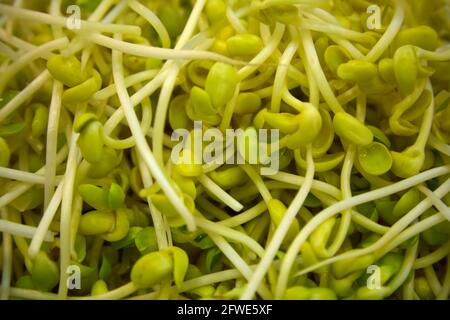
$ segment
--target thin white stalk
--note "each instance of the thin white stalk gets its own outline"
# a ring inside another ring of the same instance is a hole
[[[431,200],[433,204],[439,211],[443,216],[446,219],[450,222],[450,208],[440,199],[435,195],[435,193],[430,190],[423,185],[419,185],[418,188],[423,194]]]
[[[55,25],[66,28],[68,24],[67,25],[68,18],[52,16],[52,15],[36,11],[26,9],[16,8],[6,5],[0,3],[0,12],[11,16],[29,21],[52,25]],[[120,33],[135,35],[140,35],[141,31],[139,27],[127,25],[102,23],[81,20],[80,29],[71,31],[82,32],[86,31],[91,32]]]
[[[288,66],[290,65],[293,58],[299,46],[298,41],[291,41],[286,48],[281,57],[279,63],[278,67],[276,71],[275,78],[273,84],[273,92],[271,100],[271,112],[279,113],[280,109],[281,97],[282,96],[283,88],[285,85],[286,76],[288,71]]]
[[[62,298],[67,297],[67,273],[65,272],[69,266],[70,262],[71,248],[71,228],[72,210],[74,191],[74,187],[77,170],[78,149],[76,143],[78,136],[78,134],[73,133],[71,138],[69,151],[64,178],[64,187],[62,193],[62,198],[60,220],[60,275],[58,295]]]
[[[223,237],[210,233],[208,234],[213,241],[222,252],[229,260],[241,273],[249,282],[252,277],[253,272],[246,262],[242,258],[234,249]],[[261,281],[256,284],[255,292],[257,290],[263,299],[271,299],[272,294]]]
[[[60,205],[62,199],[62,195],[65,178],[58,186],[51,200],[40,221],[36,231],[30,244],[29,251],[29,255],[32,259],[37,255],[41,247],[43,241],[51,223]]]
[[[412,187],[423,182],[446,174],[450,172],[450,166],[441,166],[421,173],[415,176],[403,180],[388,186],[381,188],[353,197],[349,199],[340,201],[333,205],[328,207],[317,214],[306,224],[291,244],[283,260],[277,285],[276,293],[275,297],[279,298],[284,294],[291,268],[298,253],[304,243],[311,234],[318,226],[329,218],[348,208],[352,207],[390,195]],[[329,262],[337,257],[325,260]],[[386,234],[393,230],[392,227]]]
[[[154,78],[158,74],[159,70],[146,70],[131,75],[125,78],[125,84],[126,88],[128,88],[135,85]],[[110,84],[110,85],[102,89],[95,93],[92,97],[93,100],[106,100],[115,94],[116,92],[115,84]]]
[[[303,28],[302,27],[299,31],[301,37],[307,60],[307,62],[309,65],[315,78],[316,82],[323,97],[328,104],[330,109],[335,113],[345,111],[336,97],[330,85],[327,80],[321,65],[313,42],[312,37],[310,30]]]
[[[305,182],[305,177],[281,171],[272,175],[268,175],[267,178],[277,181],[283,182],[297,186],[302,186]],[[336,199],[341,199],[341,191],[334,186],[325,182],[318,180],[313,180],[312,185],[312,189],[316,191],[320,191],[329,195]]]
[[[100,294],[95,296],[75,297],[71,298],[71,299],[76,300],[113,300],[122,299],[134,293],[137,289],[132,282],[129,282],[129,283],[103,294]]]
[[[308,146],[307,151],[307,167],[305,179],[305,183],[300,188],[293,200],[289,206],[281,221],[267,246],[265,253],[258,266],[252,276],[244,292],[240,298],[246,300],[253,298],[255,292],[258,285],[263,279],[265,275],[268,271],[273,260],[280,246],[299,210],[302,206],[309,192],[310,192],[314,176],[314,164],[312,156],[311,146]]]
[[[450,252],[450,240],[449,240],[440,247],[431,253],[428,254],[417,259],[416,260],[414,264],[414,268],[417,269],[421,269],[427,266],[434,265],[432,264],[436,263],[446,257]]]
[[[161,43],[164,48],[170,48],[171,40],[170,42],[170,37],[164,25],[155,13],[154,13],[145,6],[135,0],[133,0],[128,4],[130,8],[143,17],[147,20],[154,29],[160,38],[161,39]]]
[[[283,24],[277,23],[271,39],[269,43],[245,66],[241,68],[238,72],[239,79],[242,81],[256,71],[260,65],[264,63],[268,59],[269,59],[272,54],[278,46],[283,36],[285,30],[285,26]]]
[[[238,212],[243,209],[244,206],[230,195],[212,180],[207,176],[207,175],[203,174],[198,178],[198,180],[203,186],[207,190],[217,197],[221,201],[229,207],[235,211]]]
[[[25,102],[31,97],[47,82],[52,78],[48,70],[45,70],[38,76],[10,101],[2,108],[0,110],[0,123],[6,119],[11,113],[15,111]]]
[[[230,5],[228,5],[226,11],[226,17],[228,21],[232,27],[238,34],[241,33],[247,33],[247,31],[246,29],[237,16]]]
[[[46,165],[44,193],[44,209],[46,209],[54,191],[56,176],[56,165],[57,143],[59,123],[62,104],[63,85],[58,81],[54,80],[53,84],[52,97],[49,109],[49,114],[47,130],[46,149]]]
[[[261,258],[264,254],[264,248],[257,242],[246,234],[240,232],[230,228],[207,220],[203,218],[196,218],[196,222],[199,227],[203,229],[207,232],[213,233],[241,243],[246,246],[254,252]]]
[[[145,45],[136,44],[115,39],[99,34],[84,35],[85,39],[102,46],[128,54],[142,57],[153,58],[164,60],[207,60],[218,61],[235,65],[242,65],[244,62],[232,59],[225,56],[207,51],[182,49],[171,49],[161,48]]]
[[[0,94],[4,89],[10,79],[15,75],[24,67],[40,57],[43,53],[49,53],[55,50],[65,48],[69,45],[69,41],[67,37],[63,37],[51,41],[37,47],[21,56],[10,65],[4,71],[0,80]]]
[[[150,197],[147,197],[148,207],[149,205],[150,212],[155,230],[158,247],[160,250],[165,248],[168,246],[168,242],[167,235],[165,231],[165,222],[160,212],[152,205]],[[152,184],[152,180],[148,169],[145,165],[141,155],[137,152],[138,162],[138,167],[141,174],[141,178],[144,186],[144,188],[150,188]]]
[[[17,223],[2,219],[0,219],[0,232],[3,232],[11,234],[11,235],[29,239],[32,239],[35,234],[37,230],[35,227],[30,226]],[[48,242],[52,242],[54,239],[54,234],[53,232],[47,231],[44,237],[44,241]]]
[[[164,131],[166,124],[166,119],[168,111],[169,104],[178,74],[179,70],[179,66],[175,64],[170,68],[167,76],[161,88],[156,108],[153,129],[152,149],[154,153],[156,161],[162,166],[163,164],[163,137]]]
[[[267,207],[264,200],[258,203],[258,204],[247,210],[230,218],[217,222],[219,224],[228,227],[232,228],[245,224],[245,223],[250,221],[257,217],[266,211],[267,211]]]
[[[44,176],[33,173],[28,172],[4,167],[0,167],[0,178],[19,181],[32,184],[44,184],[45,182],[45,178]]]
[[[11,234],[7,233],[8,232],[3,232],[2,236],[3,240],[2,242],[3,254],[3,261],[1,281],[1,287],[0,300],[8,300],[10,292],[10,286],[12,273],[13,255],[13,247],[12,238]],[[8,215],[6,209],[2,207],[1,212],[1,217],[6,220],[8,219]]]
[[[365,56],[364,60],[371,62],[376,62],[383,54],[392,42],[400,29],[403,23],[405,15],[405,0],[396,0],[395,3],[395,10],[394,15],[390,23],[382,37],[379,40],[372,48],[369,53]]]
[[[122,53],[116,50],[113,50],[113,75],[118,94],[120,100],[131,131],[135,139],[137,148],[143,159],[153,176],[157,181],[165,194],[186,223],[189,230],[194,231],[196,227],[194,219],[192,214],[178,196],[154,157],[142,132],[136,115],[134,111],[132,103],[125,87],[123,74]]]

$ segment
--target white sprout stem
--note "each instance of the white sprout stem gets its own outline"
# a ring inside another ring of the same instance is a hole
[[[436,177],[444,175],[450,172],[450,166],[441,166],[418,174],[418,175],[405,179],[394,184],[358,195],[346,200],[342,200],[333,205],[328,207],[317,214],[306,224],[291,244],[283,260],[278,280],[276,292],[275,296],[279,298],[282,296],[285,290],[290,272],[296,256],[304,243],[314,230],[322,223],[329,218],[348,208],[357,206],[363,203],[369,202],[412,187],[423,182]],[[324,261],[332,261],[332,258]],[[391,228],[388,232],[392,230]]]
[[[305,183],[300,188],[298,192],[289,206],[281,221],[267,246],[265,253],[250,280],[241,298],[247,300],[252,298],[258,285],[263,279],[269,268],[280,246],[299,210],[302,206],[307,196],[311,189],[312,183],[314,176],[314,162],[313,162],[311,146],[308,146],[307,151],[307,167],[305,179]]]
[[[341,176],[342,199],[344,200],[352,197],[351,184],[351,177],[356,151],[356,145],[351,144],[348,148],[342,167]],[[352,211],[350,207],[342,213],[342,218],[340,222],[340,225],[334,240],[327,251],[329,257],[336,254],[344,242],[351,224],[352,218]],[[357,101],[357,105],[356,116],[359,121],[364,122],[366,113],[366,96],[363,94],[359,94]]]
[[[36,46],[24,40],[6,32],[2,29],[0,29],[0,40],[1,40],[13,46],[19,50],[25,51],[32,50],[36,48]],[[42,57],[50,57],[50,56],[47,52],[47,54]]]
[[[436,214],[431,216],[416,223],[412,226],[406,229],[399,234],[385,246],[380,249],[376,251],[376,257],[381,257],[407,240],[416,235],[424,231],[429,229],[445,220],[440,214]],[[378,244],[377,247],[381,247]],[[427,206],[430,207],[431,205]]]
[[[12,201],[21,195],[33,186],[32,184],[24,183],[5,194],[0,197],[0,208],[4,207],[10,203]],[[67,146],[65,146],[61,148],[62,149],[58,152],[57,159],[57,164],[59,164],[64,160],[67,155],[68,150]],[[44,175],[45,173],[45,166],[37,170],[36,174],[40,175]]]
[[[157,76],[150,81],[134,94],[131,96],[131,100],[133,108],[137,105],[144,99],[152,95],[162,84],[167,76],[171,64],[172,66],[172,61],[168,61],[161,69]],[[187,48],[195,46],[197,42],[202,40],[202,37],[198,36],[191,39],[190,41],[186,42],[185,47]],[[119,122],[124,116],[123,108],[118,108],[111,117],[112,118],[116,117],[120,119]],[[201,47],[205,45],[205,42],[208,47],[210,46],[206,43],[208,41],[203,41],[203,43],[199,45]]]
[[[138,290],[134,285],[132,282],[130,282],[126,284],[113,290],[109,291],[106,293],[93,296],[78,297],[74,297],[70,299],[79,300],[111,300],[122,299],[132,294]]]
[[[135,139],[137,148],[143,159],[153,176],[157,181],[167,197],[186,223],[189,230],[194,231],[196,227],[194,219],[191,213],[180,199],[165,175],[159,166],[150,149],[144,135],[141,130],[137,117],[134,111],[132,103],[125,87],[123,74],[122,55],[121,51],[113,50],[113,75],[118,95],[122,105],[123,111],[128,122],[131,132]]]
[[[323,97],[330,107],[334,113],[340,112],[344,112],[344,110],[336,97],[327,80],[323,70],[321,66],[312,38],[311,32],[307,29],[301,28],[299,31],[301,37],[307,60],[307,62],[312,71],[320,91]]]
[[[6,5],[0,3],[0,12],[19,18],[30,21],[59,26],[62,27],[67,27],[68,18],[52,16],[52,15],[36,11],[26,9],[16,8]],[[103,23],[93,22],[81,20],[80,29],[76,30],[71,30],[81,32],[85,31],[92,32],[119,33],[134,35],[140,35],[141,31],[139,27],[135,26]]]
[[[128,0],[120,0],[120,2],[108,12],[104,18],[103,17],[102,23],[111,23],[117,19],[126,9]]]
[[[8,116],[18,108],[26,101],[38,91],[47,81],[51,79],[51,76],[48,70],[44,70],[40,75],[36,77],[33,81],[2,108],[0,110],[0,123],[5,120]]]
[[[226,17],[228,21],[234,30],[239,34],[247,33],[247,31],[246,29],[239,19],[235,13],[232,9],[230,5],[228,5],[226,11]]]
[[[390,282],[387,288],[386,296],[390,296],[405,282],[413,267],[416,256],[419,243],[417,241],[414,245],[406,250],[405,257],[399,272],[396,275]]]
[[[153,129],[152,149],[156,160],[162,167],[163,164],[163,136],[166,123],[167,112],[172,93],[175,85],[179,70],[179,67],[176,65],[172,65],[162,87],[159,95],[158,102],[156,108]]]
[[[10,290],[10,296],[20,298],[34,300],[57,300],[58,296],[56,294],[35,290],[18,288],[16,287],[11,287]]]
[[[264,254],[264,248],[257,242],[249,236],[245,234],[230,228],[207,220],[203,218],[196,218],[196,222],[199,227],[203,229],[207,232],[212,232],[227,238],[241,243],[246,246],[253,251],[261,258]]]
[[[29,239],[32,239],[35,234],[37,229],[34,227],[17,223],[2,219],[0,219],[0,231],[3,232],[10,234],[14,236],[17,236]],[[44,237],[44,241],[48,242],[52,242],[54,239],[54,235],[51,231],[47,231]]]
[[[384,226],[359,213],[355,211],[352,210],[352,221],[358,224],[366,229],[375,233],[381,234],[381,235],[386,233],[389,229],[389,227]]]
[[[429,79],[426,85],[427,89],[431,91],[431,99],[430,104],[424,114],[419,132],[416,140],[413,146],[422,150],[424,150],[427,144],[427,142],[431,133],[433,122],[434,113],[435,105],[433,89],[432,85]]]
[[[405,15],[405,0],[396,0],[395,3],[395,11],[392,19],[384,34],[379,40],[372,48],[369,53],[365,56],[364,60],[371,62],[377,61],[383,54],[392,42],[400,29],[403,23]]]
[[[207,175],[203,174],[198,178],[198,180],[203,186],[203,187],[217,197],[221,201],[229,207],[235,211],[238,212],[242,210],[244,206],[238,201],[235,199],[218,185],[211,179],[207,176]]]
[[[131,75],[125,78],[125,84],[126,88],[130,87],[145,81],[153,79],[158,73],[158,70],[146,70]],[[106,100],[115,94],[116,94],[116,89],[115,84],[111,84],[95,93],[92,97],[93,100]]]
[[[8,300],[10,292],[10,287],[12,272],[12,268],[13,260],[12,262],[13,254],[13,249],[12,238],[11,234],[4,231],[2,235],[3,239],[2,245],[3,251],[3,261],[1,281],[1,287],[0,300]],[[8,215],[6,209],[2,207],[1,212],[1,217],[6,220],[8,219]]]
[[[197,1],[196,1],[188,19],[186,25],[185,23],[184,29],[179,37],[177,42],[175,46],[175,49],[180,49],[184,47],[188,42],[192,35],[197,25],[200,18],[200,16],[206,3],[206,0],[199,0]]]
[[[0,42],[0,52],[1,52],[7,56],[8,58],[12,60],[17,59],[18,54],[13,50],[5,44],[2,42]]]
[[[441,260],[445,257],[450,253],[450,240],[449,240],[440,247],[431,253],[416,259],[414,266],[415,269],[421,269],[428,266],[432,265],[437,262]]]
[[[280,58],[278,68],[277,68],[273,85],[273,92],[271,100],[271,112],[279,113],[280,108],[281,98],[286,77],[289,66],[299,46],[298,41],[291,41],[288,45]]]
[[[116,0],[102,0],[96,8],[94,12],[91,14],[87,20],[93,22],[99,21],[108,11],[111,7],[111,6],[115,4]]]
[[[257,217],[266,211],[267,211],[267,207],[265,202],[264,200],[247,210],[241,213],[234,216],[218,222],[217,223],[224,226],[232,228],[245,224],[245,223],[250,221]]]
[[[437,276],[433,266],[430,265],[425,268],[424,269],[424,274],[427,281],[433,293],[436,297],[438,296],[442,289],[439,279]]]
[[[439,51],[431,51],[425,50],[421,48],[417,48],[417,52],[419,57],[426,60],[437,61],[446,61],[450,60],[450,50],[449,45],[448,45],[444,47]]]
[[[438,139],[436,137],[434,134],[431,134],[428,140],[428,144],[435,149],[441,153],[445,155],[450,157],[450,145],[442,142]]]
[[[430,190],[423,185],[419,185],[417,188],[427,197],[431,200],[433,205],[437,208],[444,218],[448,220],[450,223],[450,207],[449,207],[439,198],[435,195],[435,193]]]
[[[64,48],[68,46],[69,42],[67,37],[63,37],[51,41],[44,44],[28,52],[21,56],[5,69],[2,75],[0,82],[0,93],[2,92],[10,79],[18,72],[24,67],[31,62],[39,58],[43,53],[49,53],[54,50]]]
[[[161,214],[151,203],[151,198],[147,196],[147,201],[149,206],[150,212],[155,230],[158,247],[160,249],[165,249],[168,245],[168,241],[164,226],[165,222]],[[136,151],[138,160],[138,167],[140,171],[143,184],[145,188],[150,188],[152,184],[151,176],[150,175],[148,169],[145,165],[141,155]]]
[[[62,193],[62,197],[60,219],[60,276],[58,294],[61,298],[65,298],[67,295],[67,275],[66,271],[70,264],[71,246],[71,225],[74,188],[77,170],[78,149],[76,143],[78,136],[78,134],[73,133],[71,138],[69,152],[64,176],[65,178],[64,187]]]
[[[209,233],[208,235],[222,252],[229,260],[241,273],[249,282],[252,277],[253,272],[246,262],[242,258],[228,242],[222,237],[215,234]],[[263,299],[271,299],[272,294],[260,280],[256,285],[255,291],[257,290]]]
[[[250,178],[257,188],[263,199],[266,204],[272,199],[272,196],[269,190],[262,179],[251,165],[245,164],[240,167],[246,172],[246,173]]]
[[[183,283],[181,289],[177,292],[184,292],[189,291],[196,288],[212,284],[222,282],[229,280],[241,278],[242,274],[236,269],[229,269],[227,270],[221,271],[209,274],[203,275],[199,277],[193,279],[187,280]],[[278,259],[277,261],[274,261],[273,266],[278,269],[280,262]],[[256,265],[250,265],[249,267],[253,270],[258,266]],[[296,260],[301,263],[301,257]]]
[[[237,102],[240,90],[240,83],[238,83],[236,87],[233,95],[231,99],[226,103],[225,108],[223,112],[222,119],[219,125],[219,130],[226,132],[227,128],[229,128],[232,120],[233,115]]]
[[[41,175],[24,171],[22,171],[5,167],[0,167],[0,178],[3,178],[11,180],[15,180],[27,183],[34,184],[44,184],[45,182],[45,177]]]
[[[53,0],[50,4],[49,10],[50,15],[54,16],[55,17],[60,17],[61,15],[60,9],[61,7],[61,0]],[[57,25],[51,25],[52,30],[55,37],[59,37],[63,35],[62,27]]]
[[[352,216],[352,220],[356,223],[369,230],[375,233],[384,234],[389,230],[389,227],[380,224],[376,222],[354,210],[351,210]],[[334,204],[338,201],[330,197],[325,194],[316,192],[317,191],[312,191],[313,195],[315,195],[325,206],[329,206]]]
[[[263,49],[245,66],[241,68],[238,72],[238,76],[241,81],[249,76],[259,68],[257,67],[262,64],[268,59],[269,59],[272,54],[276,49],[282,38],[285,30],[285,26],[283,24],[277,23],[271,39],[269,43],[265,45]]]
[[[161,72],[154,78],[150,81],[141,89],[137,92],[130,98],[133,108],[137,105],[144,99],[149,96],[160,87],[163,81],[164,77],[168,73],[164,72]],[[104,128],[106,134],[110,134],[115,126],[112,124],[119,123],[123,120],[124,115],[124,111],[122,107],[120,107],[113,112],[105,123]]]
[[[156,47],[145,45],[136,44],[115,39],[99,34],[91,34],[89,35],[83,35],[84,38],[102,46],[125,53],[142,57],[153,58],[164,60],[209,60],[218,61],[235,65],[242,65],[244,62],[232,59],[216,53],[200,50],[178,49],[169,49]]]
[[[446,268],[445,277],[443,281],[442,288],[438,296],[437,297],[438,300],[447,300],[449,296],[450,292],[450,254],[447,258],[447,264]]]
[[[317,107],[320,103],[320,92],[312,70],[309,64],[304,62],[308,61],[307,60],[304,48],[299,46],[297,50],[302,61],[306,72],[307,80],[309,88],[309,102],[313,105]],[[288,98],[289,99],[293,99],[292,95],[289,92],[286,87],[283,88],[282,97],[284,99]],[[291,33],[298,37],[298,32],[293,27]],[[295,102],[294,106],[298,105]],[[302,109],[297,111],[302,112]]]
[[[155,30],[161,40],[161,43],[164,48],[170,48],[171,42],[170,37],[165,27],[156,14],[155,14],[150,10],[146,7],[137,1],[133,0],[128,4],[130,8],[143,17],[148,21]]]
[[[44,209],[46,209],[54,191],[56,176],[56,165],[57,143],[58,132],[60,116],[62,105],[62,98],[63,86],[61,82],[54,80],[53,84],[52,97],[49,109],[49,114],[47,131],[46,150],[46,164],[44,194]]]
[[[349,53],[353,59],[361,60],[365,57],[364,56],[358,48],[349,41],[344,39],[341,39],[337,37],[333,37],[331,34],[330,38],[349,52]]]
[[[332,34],[336,35],[342,38],[359,42],[364,43],[368,43],[372,39],[368,36],[363,33],[348,29],[338,25],[331,26],[327,24],[315,22],[310,20],[304,19],[302,21],[302,26],[312,31],[316,31],[327,34],[327,35]]]
[[[304,177],[289,173],[280,171],[272,175],[268,175],[267,177],[273,180],[283,182],[297,186],[302,186],[305,182],[305,177]],[[336,199],[341,199],[341,191],[334,186],[325,182],[318,180],[313,180],[312,185],[312,190],[320,191],[329,195]]]
[[[45,236],[61,202],[63,189],[65,178],[59,184],[51,200],[40,221],[36,231],[30,244],[29,251],[29,255],[32,259],[37,255],[40,249]]]
[[[433,205],[429,199],[426,199],[421,202],[412,210],[398,221],[376,242],[369,247],[348,252],[323,261],[301,271],[297,275],[303,274],[312,270],[340,260],[353,258],[376,251],[378,251],[376,256],[380,257],[411,237],[445,220],[442,216],[438,214],[425,219],[406,230],[404,230],[407,226],[421,215],[425,211]],[[441,197],[450,191],[450,179],[449,179],[435,191],[437,196]],[[396,239],[395,237],[401,232],[401,233]]]
[[[346,39],[332,33],[326,35],[332,40],[347,50],[354,59],[361,59],[365,57],[360,51],[353,43]],[[317,21],[324,22],[335,25],[339,27],[343,27],[335,17],[326,11],[320,8],[315,8],[310,11],[314,14],[311,14],[306,11],[302,11],[304,15],[308,17],[313,17]]]

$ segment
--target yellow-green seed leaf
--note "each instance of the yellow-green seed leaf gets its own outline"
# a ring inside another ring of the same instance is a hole
[[[229,38],[228,38],[226,42],[228,51],[231,55],[240,56],[254,55],[261,51],[263,47],[262,39],[256,35],[252,34],[238,34]]]
[[[235,90],[238,82],[238,78],[237,73],[234,67],[230,65],[220,62],[216,62],[211,68],[208,74],[205,85],[205,89],[211,99],[214,108],[218,109],[224,106],[227,102],[231,100]]]
[[[109,232],[113,230],[115,226],[115,215],[111,212],[95,211],[91,211],[86,213],[81,216],[78,230],[80,234],[87,235],[96,235]]]
[[[354,117],[347,113],[343,112],[337,112],[333,120],[333,123],[336,134],[340,137],[350,142],[360,146],[364,146],[370,144],[373,139],[373,135],[371,131],[360,121]]]
[[[130,274],[131,280],[136,287],[145,289],[150,288],[157,284],[167,277],[172,273],[173,269],[173,259],[168,251],[161,251],[159,252],[152,252],[140,258],[134,265],[132,269]]]

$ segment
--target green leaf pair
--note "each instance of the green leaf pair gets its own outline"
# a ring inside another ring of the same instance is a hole
[[[189,263],[189,259],[185,251],[177,247],[169,247],[169,248],[154,252],[149,253],[140,258],[134,265],[131,271],[131,280],[137,288],[150,288],[167,278],[172,277],[177,287],[180,288],[182,284],[187,271]]]

